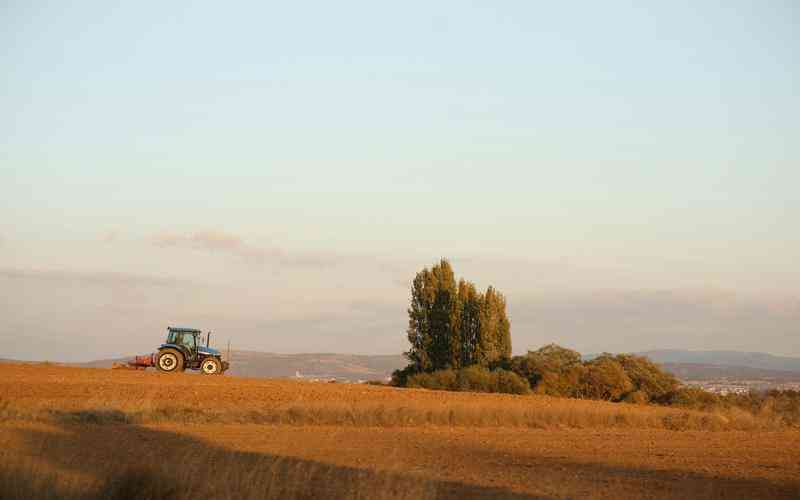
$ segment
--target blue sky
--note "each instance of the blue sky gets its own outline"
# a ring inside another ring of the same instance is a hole
[[[416,270],[444,255],[480,286],[494,284],[506,293],[519,318],[513,330],[516,350],[554,340],[585,350],[673,347],[754,349],[799,355],[794,339],[800,308],[799,234],[800,126],[798,7],[792,2],[404,2],[391,5],[373,2],[134,2],[11,2],[0,7],[0,263],[7,290],[21,290],[0,321],[0,338],[22,329],[30,340],[14,354],[30,358],[51,336],[67,333],[87,342],[90,320],[125,318],[134,341],[97,346],[92,355],[110,355],[149,344],[167,322],[207,323],[232,332],[245,347],[282,351],[319,350],[394,352],[402,348],[407,282]],[[578,305],[571,315],[602,309],[609,333],[600,339],[586,327],[550,322],[542,326],[530,313],[557,299]],[[655,290],[669,293],[644,300],[646,307],[675,311],[657,327],[635,323],[608,303],[634,301]],[[725,310],[752,316],[752,323],[718,318],[714,309],[699,317],[669,301],[685,304],[734,300]],[[130,295],[151,296],[152,277],[170,281],[152,305],[130,301]],[[34,319],[64,307],[60,326],[44,331]],[[78,341],[47,356],[88,357]],[[309,318],[327,318],[322,332],[308,326]],[[365,302],[374,305],[368,325],[361,316]],[[61,293],[76,300],[71,309],[57,299]],[[753,331],[768,331],[767,342],[754,340]],[[269,328],[277,320],[289,338]],[[662,331],[671,318],[680,329]],[[188,282],[208,287],[206,297]]]

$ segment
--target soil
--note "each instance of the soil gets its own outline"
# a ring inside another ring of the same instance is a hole
[[[121,460],[151,464],[156,456],[203,457],[213,452],[217,464],[229,456],[277,460],[322,468],[333,477],[336,470],[386,474],[435,486],[435,498],[489,497],[498,498],[800,498],[800,431],[678,431],[655,429],[537,429],[502,427],[477,428],[444,426],[388,427],[313,425],[191,424],[170,422],[148,425],[51,423],[12,420],[0,421],[0,462],[25,455],[46,468],[90,477],[107,464]],[[66,408],[124,400],[182,401],[187,404],[241,407],[278,406],[301,401],[359,404],[378,401],[402,405],[437,405],[453,403],[527,405],[600,405],[604,403],[547,398],[416,391],[367,386],[183,375],[26,365],[0,365],[0,400],[31,407]]]

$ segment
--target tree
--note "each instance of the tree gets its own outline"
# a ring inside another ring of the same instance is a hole
[[[474,284],[461,279],[458,286],[458,293],[461,317],[459,322],[460,330],[460,366],[469,366],[477,362],[475,353],[477,344],[480,337],[481,321],[480,317],[483,299],[477,290]]]
[[[620,354],[614,358],[621,365],[631,381],[634,391],[640,392],[645,397],[647,401],[660,400],[678,388],[679,384],[678,380],[672,375],[664,371],[649,359],[645,357],[629,354]],[[638,395],[636,398],[641,399]]]
[[[585,370],[581,363],[581,354],[575,351],[553,344],[549,344],[535,351],[530,351],[525,355],[512,357],[511,368],[514,372],[527,379],[537,393],[565,397],[576,397],[580,396],[579,382]]]
[[[444,259],[431,269],[425,268],[416,275],[412,285],[407,334],[411,346],[406,355],[411,362],[410,370],[414,372],[429,372],[446,369],[458,369],[473,365],[488,367],[498,366],[511,357],[510,321],[507,316],[505,296],[490,286],[485,293],[479,293],[474,284],[462,279],[457,283],[450,263]],[[397,376],[398,381],[407,379],[411,372],[407,370]]]
[[[460,333],[458,328],[459,312],[458,295],[453,270],[449,263],[444,259],[430,270],[426,268],[417,274],[413,282],[411,304],[408,310],[409,318],[408,337],[411,347],[406,355],[418,371],[430,371],[447,368],[458,367],[460,354],[454,348],[460,341]]]
[[[583,396],[592,399],[599,399],[611,401],[620,401],[623,396],[632,391],[634,386],[621,364],[609,355],[603,355],[585,364],[586,369],[583,375],[580,389]]]
[[[508,360],[511,356],[510,322],[506,315],[506,301],[503,295],[490,286],[483,295],[480,309],[478,338],[476,343],[474,356],[477,363],[483,366],[488,366],[496,364],[502,360]]]

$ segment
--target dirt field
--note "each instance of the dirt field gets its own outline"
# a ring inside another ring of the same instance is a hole
[[[495,498],[800,498],[800,431],[767,428],[741,415],[707,415],[670,409],[539,397],[449,393],[368,386],[280,381],[22,365],[0,365],[0,488],[0,498],[50,497],[145,498],[452,498],[478,497]]]

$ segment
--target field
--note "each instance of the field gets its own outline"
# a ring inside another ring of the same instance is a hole
[[[68,368],[51,365],[2,365],[0,381],[0,498],[377,498],[587,498],[800,498],[800,432],[745,413],[711,414],[656,407],[527,396],[454,393],[369,386],[153,373],[121,370]]]

